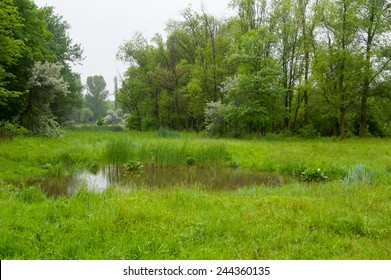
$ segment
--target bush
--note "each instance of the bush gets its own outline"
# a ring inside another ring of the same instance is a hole
[[[343,182],[346,184],[354,183],[357,182],[370,183],[372,179],[373,175],[369,172],[367,171],[363,165],[359,164],[355,165],[349,170],[349,171],[348,175],[344,178]]]
[[[176,131],[171,130],[168,128],[164,127],[160,127],[156,132],[158,136],[165,138],[179,138],[179,133]]]
[[[325,182],[329,180],[329,177],[324,174],[324,170],[323,172],[320,168],[309,169],[309,168],[301,172],[300,177],[301,180],[307,182]]]
[[[104,124],[104,119],[100,116],[99,116],[96,122],[97,125],[99,126],[103,126]]]
[[[6,121],[0,121],[0,138],[12,138],[14,137],[28,134],[28,130],[16,124]]]
[[[308,125],[299,130],[298,131],[299,136],[304,138],[308,138],[309,139],[318,137],[319,135],[317,131],[313,125],[311,124]]]

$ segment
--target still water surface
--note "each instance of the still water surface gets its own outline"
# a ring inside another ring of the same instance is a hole
[[[242,187],[258,185],[277,186],[284,184],[287,179],[277,174],[229,168],[204,168],[194,167],[172,168],[161,168],[148,166],[144,167],[138,172],[128,172],[124,168],[113,166],[109,166],[93,171],[84,171],[74,175],[41,178],[32,180],[28,184],[33,184],[40,185],[49,196],[74,195],[80,188],[84,187],[91,191],[95,191],[100,192],[112,186],[126,190],[137,188],[168,188],[179,185],[184,186],[201,186],[209,190],[225,190],[236,189]]]

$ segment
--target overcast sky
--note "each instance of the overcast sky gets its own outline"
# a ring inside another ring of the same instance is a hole
[[[33,0],[40,7],[47,5],[55,7],[55,12],[60,15],[71,25],[70,36],[75,43],[80,43],[84,51],[85,60],[82,65],[75,67],[75,71],[81,74],[84,85],[88,76],[101,75],[104,77],[107,84],[107,88],[112,94],[114,85],[113,80],[118,73],[122,74],[127,67],[120,62],[116,61],[116,54],[120,46],[126,41],[131,39],[134,32],[140,31],[149,39],[157,33],[165,35],[164,31],[166,24],[170,19],[181,20],[180,12],[190,4],[194,10],[199,11],[202,3],[203,3],[209,13],[219,18],[227,16],[232,12],[228,9],[229,0],[109,0]]]

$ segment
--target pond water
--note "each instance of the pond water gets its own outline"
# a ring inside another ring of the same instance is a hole
[[[100,192],[111,186],[127,190],[138,188],[168,188],[179,185],[184,186],[201,186],[209,190],[225,190],[236,189],[241,187],[257,185],[279,186],[285,183],[287,179],[277,174],[229,168],[206,168],[194,167],[172,168],[163,168],[147,166],[136,172],[129,172],[124,169],[113,166],[108,166],[94,171],[84,171],[74,175],[41,178],[28,181],[29,186],[30,184],[40,185],[49,196],[74,195],[80,188],[85,187],[91,191],[96,191]]]

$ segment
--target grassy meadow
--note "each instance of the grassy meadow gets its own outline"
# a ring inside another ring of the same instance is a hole
[[[391,259],[391,139],[349,139],[343,142],[336,139],[315,139],[311,140],[271,137],[257,140],[210,139],[194,134],[173,134],[95,131],[67,131],[59,138],[22,137],[0,142],[0,259]],[[276,187],[260,185],[231,190],[209,191],[198,185],[192,186],[176,185],[169,189],[152,189],[145,186],[125,192],[112,187],[101,193],[88,192],[84,188],[72,197],[47,197],[38,186],[20,183],[39,176],[58,176],[110,164],[123,164],[130,161],[162,167],[178,167],[193,164],[206,168],[220,166],[276,172],[295,178],[292,182]]]

